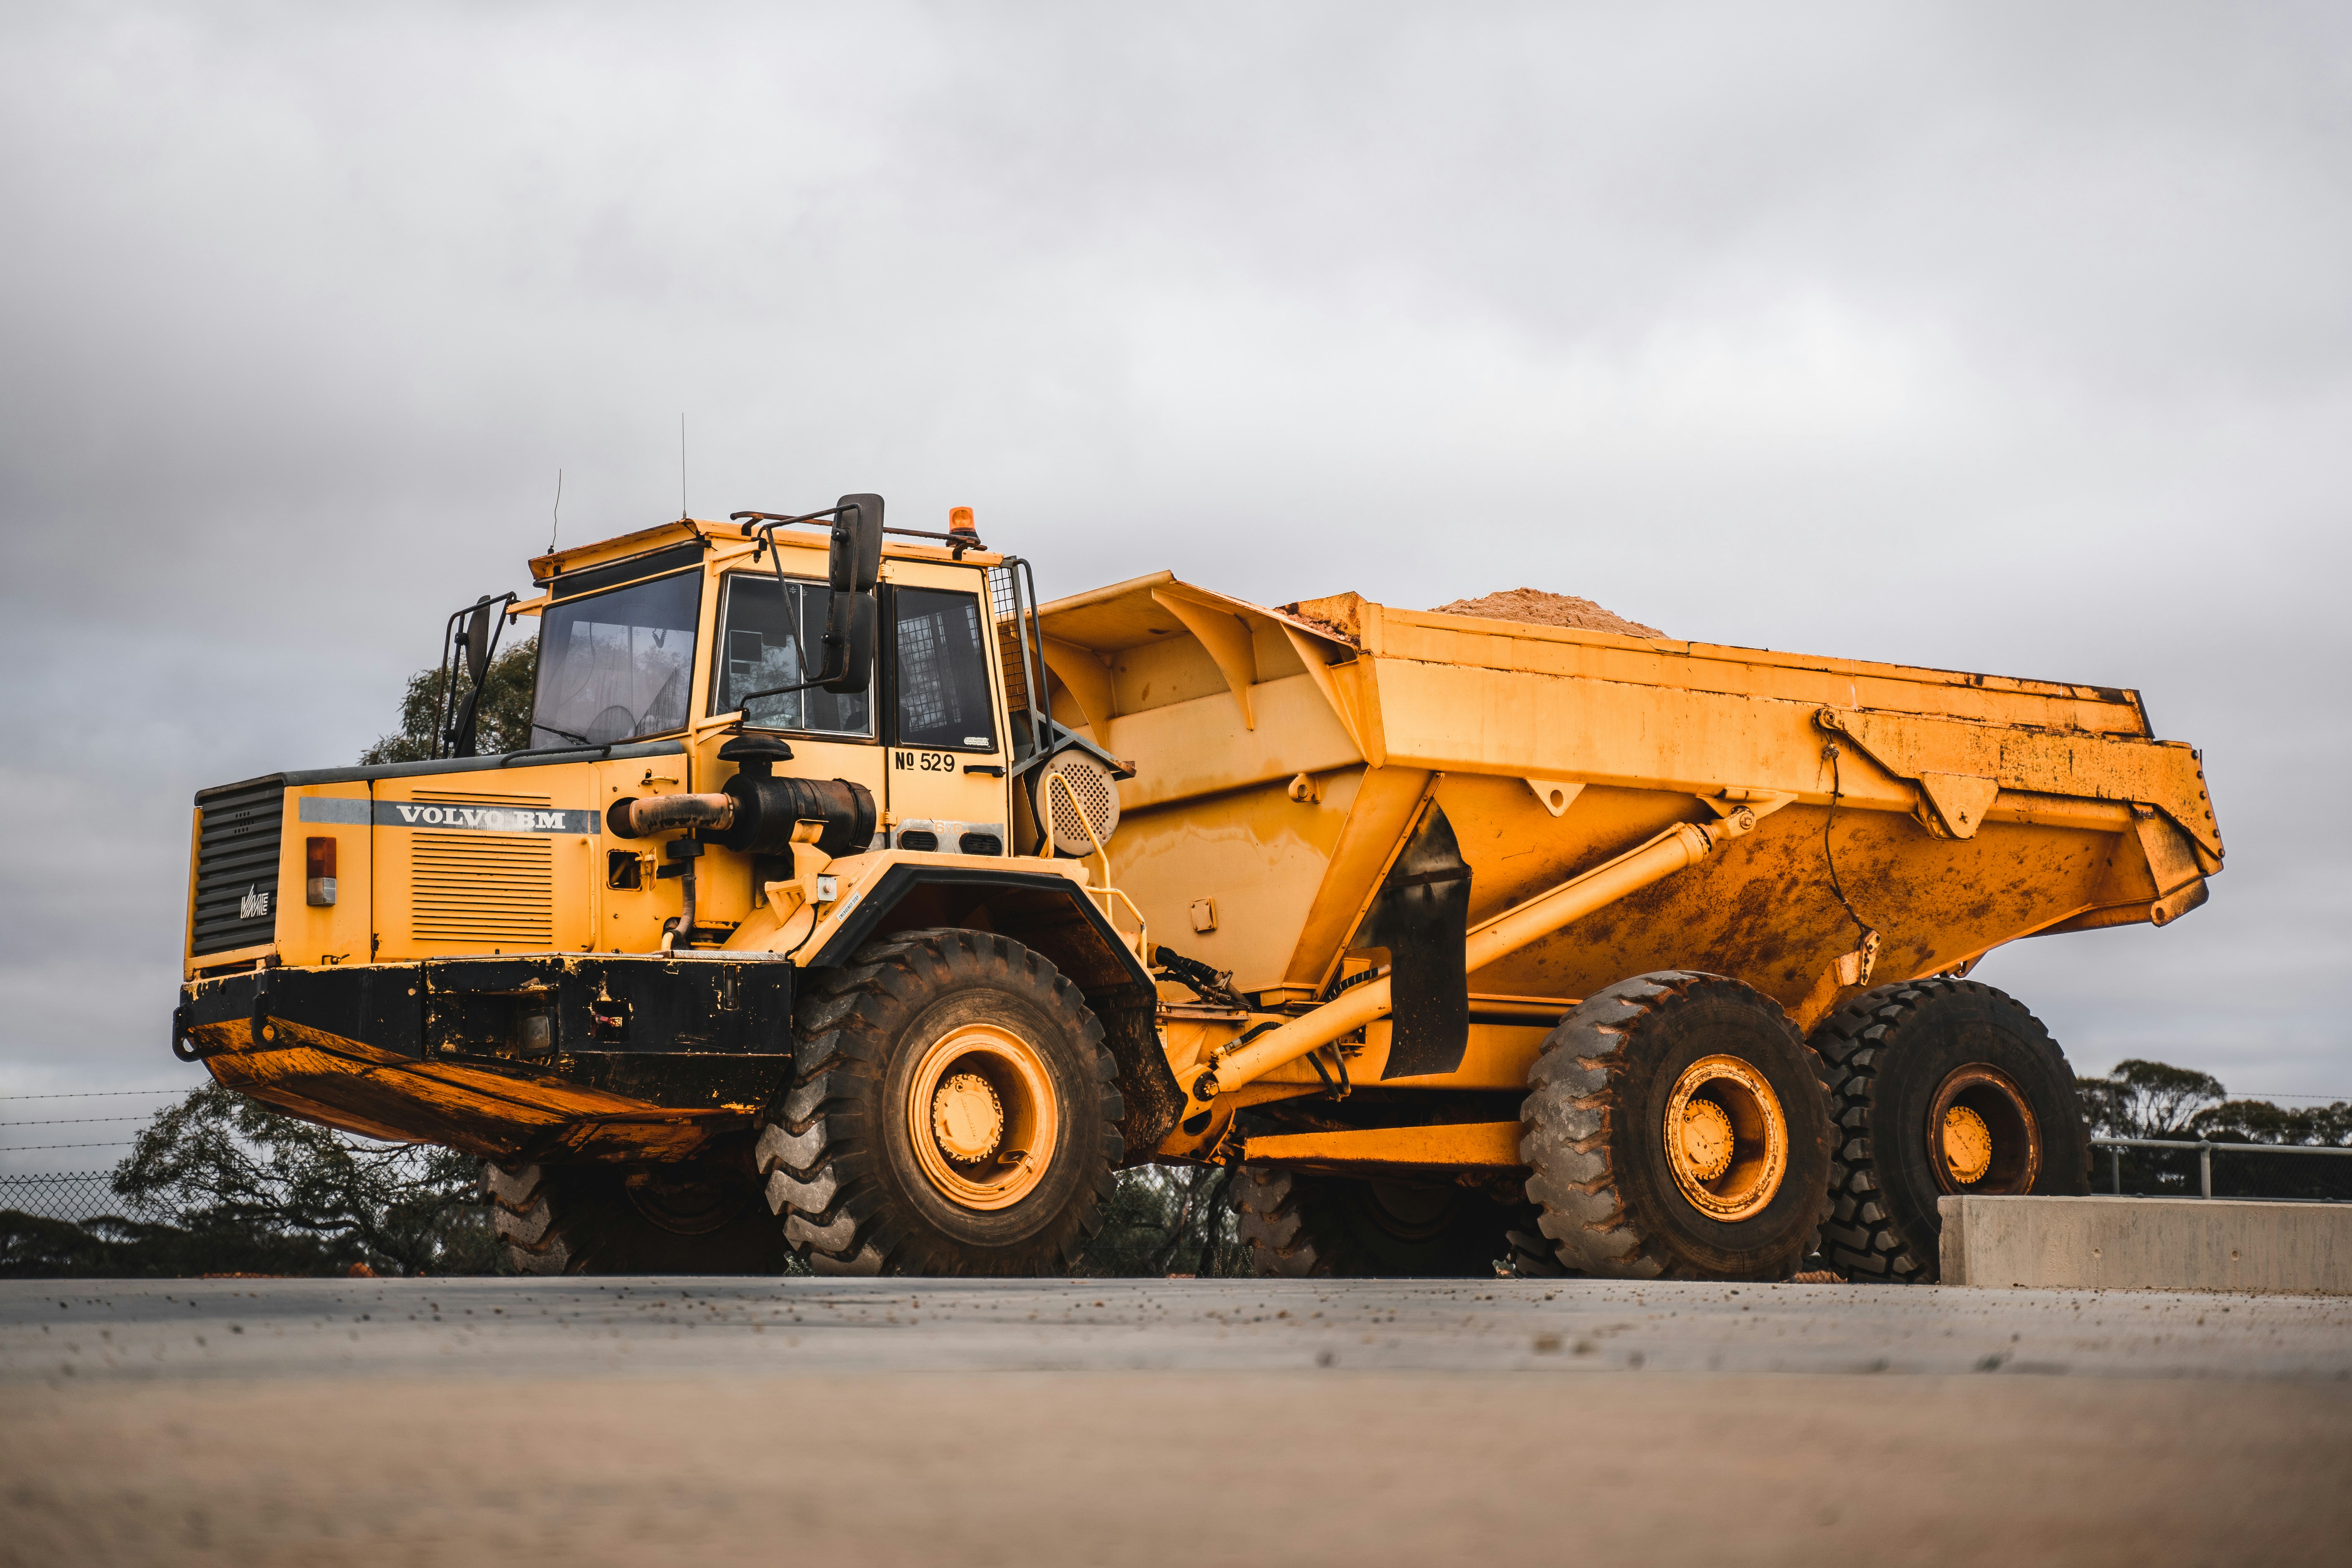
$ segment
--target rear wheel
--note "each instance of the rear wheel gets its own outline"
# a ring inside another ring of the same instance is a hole
[[[1118,1128],[1122,1108],[1102,1029],[1075,986],[1039,954],[1003,936],[957,928],[906,931],[863,948],[848,967],[816,973],[796,1013],[796,1079],[758,1143],[758,1162],[787,1242],[822,1273],[973,1276],[1066,1273],[1098,1228],[1122,1146]]]
[[[1493,1277],[1496,1263],[1511,1258],[1508,1232],[1518,1215],[1459,1185],[1312,1175],[1268,1166],[1244,1166],[1232,1186],[1239,1238],[1249,1247],[1252,1274],[1272,1277]]]
[[[1822,1252],[1832,1267],[1850,1279],[1929,1283],[1939,1278],[1940,1195],[2082,1194],[2088,1192],[2089,1142],[2071,1070],[2060,1047],[2029,1010],[2000,991],[1978,983],[1937,978],[1882,986],[1850,1002],[1818,1026],[1811,1040],[1828,1068],[1840,1140],[1832,1172],[1832,1212],[1822,1234]]]
[[[1542,1210],[1541,1228],[1562,1268],[1609,1278],[1787,1279],[1811,1247],[1827,1204],[1832,1131],[1819,1063],[1776,1003],[1735,979],[1686,972],[1662,972],[1613,984],[1580,1004],[1549,1036],[1529,1077],[1535,1089],[1523,1105],[1521,1156],[1531,1170],[1527,1194]]]
[[[758,1184],[741,1172],[694,1162],[646,1166],[509,1164],[487,1163],[483,1179],[506,1266],[513,1273],[531,1275],[667,1273],[779,1274],[784,1268],[785,1250],[762,1209]]]

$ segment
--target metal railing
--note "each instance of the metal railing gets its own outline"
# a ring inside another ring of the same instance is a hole
[[[2090,1139],[2091,1145],[2110,1151],[2113,1195],[2122,1195],[2122,1150],[2126,1149],[2196,1151],[2199,1157],[2200,1197],[2212,1198],[2211,1156],[2216,1152],[2352,1157],[2352,1147],[2302,1144],[2267,1144],[2245,1142],[2099,1138]],[[2341,1201],[2333,1198],[2308,1201]]]
[[[1081,807],[1066,777],[1059,772],[1050,772],[1045,776],[1049,794],[1053,785],[1059,785],[1063,798],[1091,842],[1101,865],[1102,881],[1098,889],[1087,889],[1100,895],[1104,917],[1115,934],[1118,931],[1113,899],[1123,904],[1139,923],[1134,947],[1139,961],[1148,967],[1152,962],[1146,921],[1141,910],[1127,894],[1112,885],[1107,847]],[[1050,830],[1047,836],[1047,847],[1052,846]]]

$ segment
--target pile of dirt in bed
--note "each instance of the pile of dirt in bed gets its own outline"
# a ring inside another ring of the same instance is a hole
[[[1662,638],[1668,635],[1658,629],[1618,616],[1590,599],[1523,587],[1492,593],[1478,598],[1459,600],[1434,607],[1433,613],[1477,616],[1539,625],[1594,630],[1637,637]]]

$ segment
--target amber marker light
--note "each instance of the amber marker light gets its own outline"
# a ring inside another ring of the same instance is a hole
[[[976,541],[977,535],[973,509],[970,507],[960,506],[951,508],[950,513],[949,531],[950,534],[969,536]]]
[[[337,902],[336,839],[331,837],[311,837],[306,838],[306,902],[312,907],[332,907]]]

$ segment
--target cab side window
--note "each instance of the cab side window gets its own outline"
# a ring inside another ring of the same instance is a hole
[[[996,745],[982,620],[978,598],[974,595],[901,586],[891,594],[895,742],[910,747],[993,752]]]
[[[789,579],[780,587],[773,576],[739,572],[727,576],[713,712],[727,712],[742,706],[745,696],[800,683],[819,674],[824,667],[824,634],[830,595],[825,584]],[[745,722],[751,727],[865,738],[873,734],[872,703],[868,693],[838,695],[813,689],[759,698],[750,703]]]

